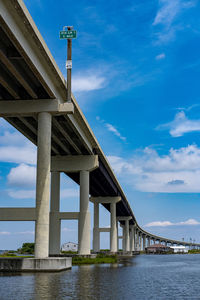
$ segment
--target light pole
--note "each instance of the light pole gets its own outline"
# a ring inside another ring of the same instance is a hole
[[[60,39],[67,39],[67,59],[66,63],[67,75],[67,102],[71,102],[71,84],[72,58],[72,39],[77,37],[76,36],[77,33],[74,29],[73,31],[73,26],[64,26],[63,29],[63,31],[60,31]],[[68,28],[67,29],[67,30],[64,29]]]
[[[66,64],[67,72],[67,101],[70,102],[71,102],[71,79],[72,63],[72,39],[68,38],[67,41],[67,60]],[[72,30],[73,28],[73,26],[67,26],[68,31]]]

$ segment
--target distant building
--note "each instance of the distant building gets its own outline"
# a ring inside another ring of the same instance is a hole
[[[69,243],[64,243],[61,247],[61,251],[78,251],[78,244],[71,242],[67,242]]]
[[[171,247],[174,251],[174,253],[188,253],[188,249],[184,246],[180,245],[181,246],[171,246]]]
[[[148,247],[145,248],[146,253],[151,254],[160,254],[169,252],[174,251],[171,248],[162,244],[155,244],[153,245],[152,245]]]

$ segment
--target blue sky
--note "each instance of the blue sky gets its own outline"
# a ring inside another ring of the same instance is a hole
[[[200,243],[200,203],[199,199],[200,185],[200,87],[199,83],[200,71],[200,2],[194,0],[104,1],[80,1],[70,2],[62,0],[58,2],[50,0],[26,0],[25,3],[62,72],[65,76],[66,41],[59,40],[59,31],[66,25],[73,25],[78,33],[77,39],[73,41],[73,73],[72,90],[90,125],[116,173],[140,225],[148,231],[168,237],[188,240],[192,238]],[[0,185],[2,206],[34,206],[35,170],[36,148],[5,122],[0,120]],[[22,241],[33,241],[34,223],[0,222],[0,248],[18,248]],[[61,207],[63,211],[78,211],[78,188],[73,182],[62,176],[62,194]],[[62,241],[76,241],[77,222],[62,222]],[[101,226],[109,226],[109,214],[102,207],[101,212]],[[101,246],[108,247],[108,234],[103,234]]]

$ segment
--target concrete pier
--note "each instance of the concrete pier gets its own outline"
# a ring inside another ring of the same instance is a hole
[[[116,202],[112,202],[110,205],[110,211],[111,209],[110,222],[111,227],[110,234],[110,252],[115,253],[117,252],[117,229],[116,212]]]
[[[35,243],[35,258],[44,258],[48,257],[49,251],[49,209],[50,187],[50,174],[51,140],[51,123],[52,117],[50,113],[44,112],[38,113],[38,131],[37,154],[37,169],[36,192],[36,216]]]
[[[135,251],[135,227],[136,226],[132,225],[130,227],[131,231],[130,229],[130,251]]]
[[[49,243],[49,254],[52,255],[57,254],[55,255],[60,254],[60,248],[61,228],[61,222],[58,216],[60,209],[60,172],[52,172],[51,175],[51,193],[50,214],[50,222]]]
[[[91,196],[90,201],[94,203],[94,218],[93,239],[93,248],[94,252],[99,252],[100,248],[100,232],[109,232],[110,234],[110,252],[115,253],[117,252],[118,246],[118,237],[117,228],[116,207],[116,203],[120,201],[121,201],[121,197],[117,196],[118,197],[92,197]],[[105,203],[110,205],[110,228],[99,228],[99,204],[103,204]]]
[[[60,258],[62,257],[37,259],[35,258],[22,258],[18,257],[20,258],[0,258],[0,272],[46,272],[53,271],[55,272],[64,270],[69,269],[71,269],[72,265],[72,258],[70,257]]]
[[[146,245],[146,237],[147,236],[143,235],[143,251],[145,251]]]
[[[125,250],[126,252],[130,251],[130,246],[129,231],[129,220],[125,220]]]
[[[99,223],[99,204],[98,202],[94,202],[94,220],[93,237],[93,251],[95,252],[99,252],[100,250],[100,240]]]
[[[89,201],[89,171],[82,171],[84,170],[80,171],[80,211],[79,215],[78,236],[78,240],[79,244],[78,253],[80,255],[86,255],[90,254],[90,222]]]

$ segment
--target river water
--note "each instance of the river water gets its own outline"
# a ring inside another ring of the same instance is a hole
[[[178,300],[176,299],[200,300],[200,255],[142,255],[134,257],[127,262],[116,264],[111,264],[75,266],[72,270],[56,273],[33,273],[11,274],[4,274],[0,273],[0,300],[29,300],[33,299],[64,300],[64,299],[91,300]]]

